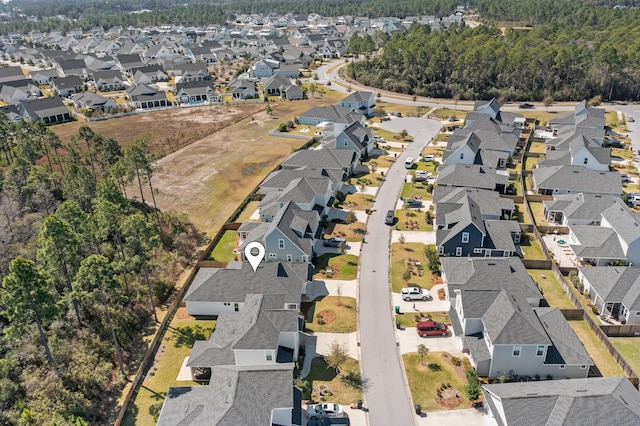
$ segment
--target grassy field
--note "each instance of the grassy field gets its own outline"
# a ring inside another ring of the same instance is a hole
[[[437,162],[432,161],[430,162],[420,161],[415,163],[416,167],[416,168],[412,170],[423,170],[429,172],[433,172],[434,176],[438,174],[437,173],[436,171],[438,167],[439,163]]]
[[[309,382],[311,391],[303,393],[303,399],[307,399],[311,402],[320,402],[317,393],[321,386],[325,386],[332,394],[326,397],[326,401],[332,402],[344,405],[348,405],[362,399],[362,393],[346,385],[342,378],[342,376],[349,372],[360,373],[359,364],[357,360],[350,358],[341,366],[341,375],[338,375],[335,370],[327,365],[323,358],[317,358],[313,360],[310,372],[304,379]]]
[[[404,198],[412,198],[422,200],[432,200],[433,198],[432,194],[428,192],[428,183],[424,182],[418,182],[414,183],[408,183],[404,184],[400,195]]]
[[[350,333],[356,331],[356,300],[350,297],[327,296],[316,300],[314,308],[310,310],[305,321],[305,329],[316,332]],[[323,312],[329,312],[328,316],[323,314],[324,322],[334,314],[336,318],[329,323],[320,324],[317,315]]]
[[[529,152],[536,153],[545,153],[546,151],[546,144],[543,142],[532,142],[530,145]]]
[[[236,220],[236,222],[239,222],[256,221],[249,218],[258,208],[260,203],[260,201],[251,201],[249,202],[248,202],[244,209]]]
[[[426,216],[427,212],[423,209],[402,209],[395,212],[396,217],[398,218],[397,229],[401,231],[433,231],[433,225],[426,224]],[[432,216],[433,212],[431,212]]]
[[[531,276],[538,284],[542,290],[545,298],[549,306],[561,309],[574,309],[575,307],[551,271],[547,270],[529,269],[528,272]]]
[[[415,315],[421,315],[429,316],[431,320],[443,323],[450,324],[450,318],[448,312],[405,312],[407,313],[395,314],[395,320],[400,322],[402,327],[416,327]],[[439,296],[436,294],[431,295],[435,298]]]
[[[325,233],[323,238],[340,237],[345,238],[349,242],[357,242],[361,241],[365,231],[365,224],[361,222],[357,222],[350,224],[345,224],[330,222],[325,229]]]
[[[412,138],[408,136],[407,138],[402,138],[399,133],[383,129],[378,127],[373,128],[375,134],[383,139],[388,142],[411,142]],[[384,145],[386,142],[380,142],[380,145]]]
[[[369,166],[372,164],[370,163],[375,163],[377,169],[384,168],[389,168],[395,161],[395,157],[392,155],[381,155],[377,156],[373,156],[368,159],[361,164]]]
[[[426,245],[417,243],[395,243],[392,244],[391,267],[392,291],[399,293],[402,288],[406,286],[403,277],[404,272],[407,268],[405,260],[410,259],[419,261],[423,266],[423,276],[417,275],[417,268],[413,268],[412,275],[408,282],[413,285],[416,284],[423,288],[430,289],[434,284],[432,281],[432,276],[428,269],[428,261],[425,254]]]
[[[525,164],[525,169],[527,170],[531,170],[535,169],[540,159],[538,158],[531,157],[527,157]]]
[[[343,280],[355,280],[357,275],[358,256],[347,254],[342,255],[334,253],[326,253],[316,258],[315,263],[314,278],[320,279],[325,278],[329,278]],[[320,272],[326,270],[330,267],[334,272],[330,277]],[[339,273],[335,273],[336,269]]]
[[[640,339],[637,337],[613,337],[609,338],[618,351],[622,354],[625,359],[631,366],[636,373],[640,372]]]
[[[193,344],[196,340],[204,340],[208,338],[215,325],[215,320],[197,320],[192,317],[184,315],[176,315],[162,342],[156,361],[132,401],[123,422],[125,426],[152,426],[156,424],[148,410],[153,405],[163,403],[165,394],[170,386],[199,386],[196,382],[188,381],[175,381],[184,358],[190,354]]]
[[[468,111],[446,108],[438,108],[430,115],[434,116],[440,119],[447,119],[454,115],[455,115],[458,120],[457,124],[458,123],[462,124],[466,117]]]
[[[573,320],[568,322],[582,343],[596,365],[602,376],[622,376],[624,373],[607,350],[583,320]]]
[[[461,404],[455,408],[460,409],[469,408],[470,404],[468,400],[464,397],[464,388],[467,379],[463,379],[458,371],[463,369],[460,367],[455,367],[451,362],[451,356],[440,352],[430,352],[424,358],[422,366],[420,355],[417,353],[408,353],[403,355],[403,360],[410,390],[414,405],[417,404],[421,405],[423,411],[437,411],[447,409],[436,401],[437,389],[443,384],[450,383],[461,397]],[[434,371],[429,367],[429,364],[436,364],[440,366],[440,370]]]
[[[361,185],[376,187],[380,186],[384,178],[382,174],[376,171],[375,173],[359,174],[354,176],[350,181],[359,189]]]
[[[237,260],[238,257],[236,253],[233,252],[235,248],[238,235],[237,231],[228,230],[225,231],[220,240],[213,249],[207,258],[207,260],[213,260],[221,262],[228,262]]]

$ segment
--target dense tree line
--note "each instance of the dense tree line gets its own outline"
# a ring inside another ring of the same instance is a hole
[[[559,18],[555,21],[526,30],[509,28],[504,32],[493,26],[465,27],[454,27],[447,31],[433,32],[428,27],[415,24],[408,29],[402,29],[382,44],[375,44],[375,49],[384,46],[379,53],[373,56],[370,45],[357,35],[351,43],[352,53],[365,55],[348,65],[348,70],[351,76],[360,82],[378,88],[422,96],[457,97],[464,99],[488,98],[502,96],[509,100],[533,99],[540,100],[550,95],[556,100],[577,100],[599,96],[605,99],[640,99],[640,28],[637,24],[640,14],[638,9],[617,11],[611,8],[596,8],[584,6],[573,15]]]
[[[140,139],[123,150],[117,141],[95,133],[85,125],[71,141],[63,143],[42,123],[9,123],[4,116],[0,124],[0,273],[0,424],[40,425],[45,424],[68,425],[105,424],[126,377],[134,371],[144,351],[143,334],[152,329],[156,308],[170,298],[176,278],[192,258],[202,238],[190,223],[174,214],[164,213],[143,201],[135,202],[128,198],[131,186],[137,192],[149,185],[153,171],[151,154],[146,142]]]

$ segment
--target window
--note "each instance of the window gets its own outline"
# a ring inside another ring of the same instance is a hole
[[[277,258],[277,254],[275,253],[269,253],[269,258]]]
[[[559,368],[561,369],[565,369],[566,367],[566,365],[560,365]]]
[[[344,145],[345,147],[348,146],[348,143],[346,139],[344,142]]]
[[[266,361],[273,361],[273,351],[266,351],[265,353],[266,357]]]
[[[287,257],[287,262],[291,262],[293,261],[292,256],[291,254],[287,254],[286,259]]]
[[[279,239],[278,242],[278,248],[280,249],[284,249],[284,244],[285,246],[284,239]]]
[[[456,256],[462,256],[462,247],[456,247]]]
[[[586,165],[588,164],[588,158],[584,158],[583,164]]]
[[[482,254],[483,253],[483,249],[481,248],[474,248],[474,253],[478,254]]]
[[[637,316],[640,316],[640,311],[638,311],[634,314]]]
[[[462,235],[462,243],[468,243],[469,241],[469,233],[467,232],[463,232]]]
[[[460,159],[464,159],[464,153],[460,153]]]
[[[287,309],[292,310],[298,309],[298,305],[296,304],[287,304]]]
[[[307,255],[302,255],[302,262],[308,262],[309,260],[309,256]]]
[[[237,312],[239,311],[239,305],[238,303],[234,303],[234,311]]]
[[[229,302],[224,302],[224,306],[229,306],[232,304]]]
[[[544,355],[544,351],[545,349],[544,345],[538,345],[536,351],[536,356],[540,357]]]
[[[511,354],[515,357],[519,357],[521,353],[522,346],[520,345],[514,345],[513,350],[513,354]]]
[[[439,246],[438,249],[438,254],[443,255],[444,255],[444,248],[443,246]]]
[[[586,369],[587,367],[587,365],[581,365],[580,369],[581,368],[582,369]]]

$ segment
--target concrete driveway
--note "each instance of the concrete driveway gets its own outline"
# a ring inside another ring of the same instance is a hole
[[[407,243],[420,243],[428,245],[435,245],[436,240],[435,231],[398,231],[394,230],[392,233],[392,239],[391,237],[392,243],[399,242],[401,234]]]
[[[424,344],[431,352],[447,352],[455,356],[463,356],[462,351],[462,344],[459,338],[451,335],[445,337],[441,336],[437,336],[421,337],[417,335],[416,327],[407,327],[400,330],[396,330],[396,334],[398,339],[400,352],[404,354],[412,352],[417,352],[417,348],[420,344]]]
[[[425,413],[421,416],[415,416],[418,420],[417,424],[420,426],[459,426],[463,425],[468,426],[495,426],[498,424],[491,417],[480,410],[472,409],[466,409],[462,410],[451,410]]]

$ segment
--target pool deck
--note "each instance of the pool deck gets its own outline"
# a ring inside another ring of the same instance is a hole
[[[548,250],[553,253],[555,259],[557,259],[560,267],[573,267],[577,266],[577,258],[568,244],[565,246],[558,245],[558,241],[567,241],[562,235],[544,235],[543,240]]]

